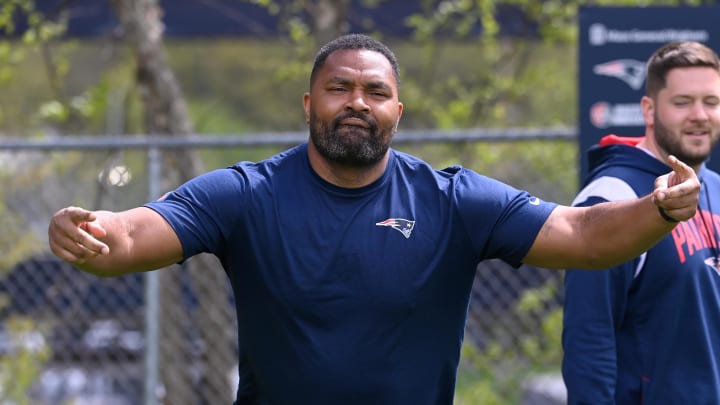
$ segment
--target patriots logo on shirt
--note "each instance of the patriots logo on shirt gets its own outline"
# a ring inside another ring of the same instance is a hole
[[[720,275],[720,263],[717,257],[710,257],[705,260],[705,264],[712,268]]]
[[[411,234],[414,227],[415,221],[399,218],[390,218],[380,222],[378,222],[374,225],[379,226],[387,226],[392,228],[402,233],[405,238],[409,238]]]

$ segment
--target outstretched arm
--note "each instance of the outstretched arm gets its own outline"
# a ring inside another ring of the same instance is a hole
[[[651,247],[675,227],[676,223],[662,217],[659,208],[663,209],[668,216],[680,221],[690,219],[696,214],[700,184],[695,172],[688,166],[672,156],[669,159],[673,171],[656,179],[655,188],[652,194],[635,200],[597,204],[591,207],[557,207],[549,217],[541,229],[533,245],[524,259],[524,263],[549,268],[569,268],[600,269],[610,267],[637,256]]]
[[[87,272],[102,276],[112,276],[160,268],[182,260],[182,246],[174,231],[161,215],[148,208],[141,207],[121,212],[99,211],[90,211],[77,207],[67,207],[56,212],[50,222],[48,231],[49,243],[52,251],[60,258]]]

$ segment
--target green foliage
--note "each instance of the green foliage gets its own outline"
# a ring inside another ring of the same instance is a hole
[[[502,334],[491,340],[481,349],[471,343],[464,343],[462,350],[455,401],[459,405],[483,404],[500,405],[519,403],[523,382],[535,375],[543,373],[556,374],[559,369],[562,356],[560,333],[562,329],[562,309],[556,300],[559,281],[553,278],[541,287],[524,291],[510,315],[520,320],[516,324],[526,326],[522,333],[510,339]]]
[[[57,119],[68,120],[72,118],[73,106],[70,101],[62,92],[62,84],[70,66],[63,53],[70,42],[59,42],[66,32],[67,16],[61,13],[52,21],[37,11],[34,0],[0,0],[0,32],[6,35],[0,42],[0,85],[11,90],[18,74],[26,65],[28,59],[39,59],[41,68],[35,78],[43,76],[47,79],[45,83],[47,98],[35,104],[41,116],[45,114]],[[0,101],[0,127],[9,126],[15,131],[32,122],[32,120],[23,121],[22,118],[30,118],[18,113],[10,98],[2,97]],[[26,22],[27,28],[22,32],[18,32],[15,23],[17,17]],[[18,88],[18,94],[27,94],[27,88]]]
[[[490,19],[492,2],[465,2],[446,2],[442,8],[428,1],[425,14],[410,17],[407,23],[416,26],[417,30],[430,30],[427,37],[417,34],[412,41],[386,40],[400,57],[403,80],[401,99],[407,107],[401,125],[405,128],[451,128],[571,125],[575,122],[575,82],[566,78],[575,76],[574,48],[518,39],[510,40],[490,36],[466,37],[467,29],[455,32],[449,39],[439,40],[429,33],[473,24],[481,18]],[[203,109],[192,114],[206,120],[197,130],[216,120],[227,123],[222,127],[235,127],[227,132],[300,130],[305,128],[301,104],[302,93],[307,90],[307,77],[317,45],[312,29],[299,19],[302,1],[293,1],[294,6],[280,9],[275,2],[261,2],[273,13],[283,13],[287,37],[278,41],[236,40],[167,42],[167,52],[191,108],[215,105],[214,109]],[[59,91],[48,91],[47,84],[37,80],[45,71],[40,53],[28,53],[16,66],[10,91],[0,95],[0,116],[12,116],[13,120],[0,121],[6,132],[19,134],[48,126],[62,132],[80,133],[131,132],[140,128],[137,97],[132,90],[132,56],[106,49],[107,43],[83,42],[66,51],[69,68],[66,74],[58,73],[64,82]],[[124,104],[111,101],[119,94],[126,95]],[[128,114],[123,118],[110,119],[119,114]],[[14,123],[21,123],[15,129],[7,130]],[[35,110],[30,116],[26,112],[34,106]],[[369,2],[367,6],[375,6],[379,2]],[[99,60],[97,55],[111,55]]]
[[[37,341],[38,326],[36,322],[30,319],[22,318],[11,318],[3,321],[3,327],[9,339],[10,352],[0,357],[0,403],[10,403],[20,405],[32,405],[33,403],[28,397],[29,389],[38,378],[43,367],[50,357],[50,350],[43,342]]]
[[[57,85],[57,80],[67,71],[68,65],[61,59],[52,59],[52,53],[45,45],[64,34],[65,26],[61,19],[57,22],[46,21],[36,12],[33,0],[0,0],[0,31],[4,38],[20,38],[0,40],[0,86],[3,96],[0,100],[0,128],[18,129],[17,123],[26,124],[22,119],[23,115],[18,113],[17,100],[7,97],[19,71],[31,50],[41,50],[46,61],[55,68],[51,72],[49,84],[52,89]],[[10,351],[0,357],[0,402],[22,405],[31,404],[26,393],[38,376],[44,363],[49,359],[50,353],[48,347],[30,347],[26,346],[28,334],[37,330],[37,323],[30,319],[14,318],[7,318],[2,320],[2,329],[10,339]],[[0,240],[0,278],[13,265],[37,249],[37,242],[22,218],[9,210],[5,202],[5,195],[14,191],[6,184],[13,184],[5,179],[14,175],[8,166],[1,167],[0,181],[7,186],[0,187]],[[24,16],[28,27],[23,33],[16,32],[15,19],[19,16]],[[12,296],[2,295],[0,299],[0,309],[9,304]],[[30,88],[22,88],[26,93]]]
[[[167,53],[173,69],[183,87],[193,118],[200,117],[203,121],[194,126],[201,132],[216,132],[203,130],[217,117],[223,124],[220,131],[235,134],[247,131],[269,131],[300,130],[304,128],[304,113],[302,107],[302,96],[308,86],[307,73],[311,68],[307,58],[296,59],[295,49],[280,41],[243,40],[223,41],[197,41],[189,42],[172,42],[167,44]],[[198,107],[202,111],[192,111]]]

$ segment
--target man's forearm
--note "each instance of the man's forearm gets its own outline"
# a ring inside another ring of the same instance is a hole
[[[631,259],[641,254],[656,244],[676,226],[678,222],[671,222],[664,219],[660,214],[650,195],[637,200],[601,203],[586,208],[579,228],[581,232],[585,247],[588,251],[593,252],[590,262],[590,268],[599,269],[610,267]]]

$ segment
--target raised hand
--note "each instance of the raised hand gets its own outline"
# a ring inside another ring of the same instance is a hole
[[[701,184],[694,170],[674,156],[669,156],[668,159],[673,171],[657,178],[654,183],[653,200],[656,205],[663,210],[670,217],[678,221],[683,221],[694,217],[697,209]]]

